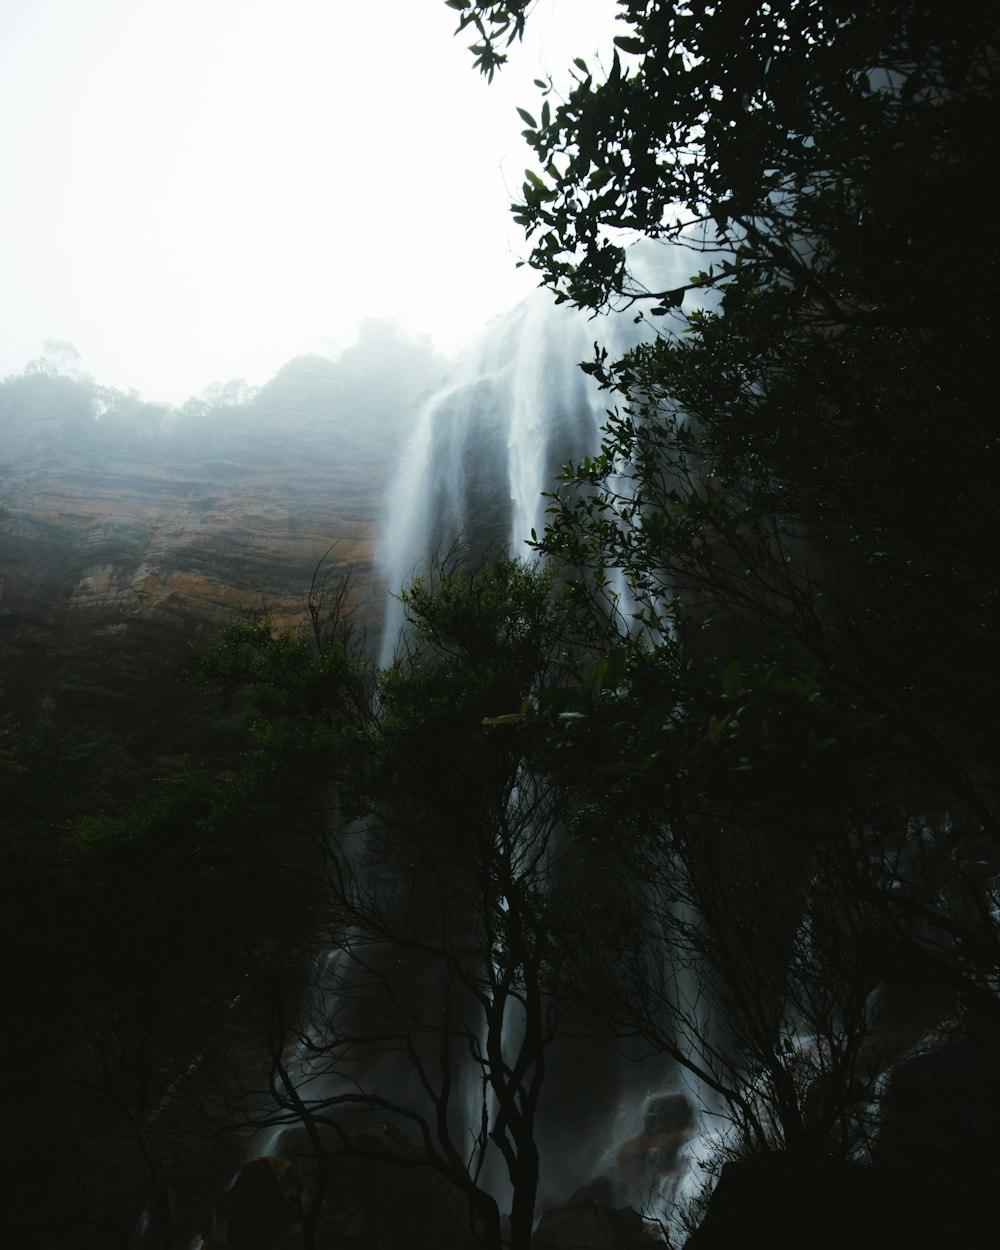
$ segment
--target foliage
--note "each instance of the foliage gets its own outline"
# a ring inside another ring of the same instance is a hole
[[[493,776],[502,788],[509,788],[518,769],[520,746],[511,754],[509,737],[483,732],[483,715],[502,714],[520,706],[556,669],[565,622],[554,608],[550,576],[542,569],[501,557],[474,570],[458,566],[445,570],[437,581],[418,581],[401,594],[410,630],[405,653],[381,678],[380,755],[387,751],[394,771],[404,770],[409,788],[424,792],[432,808],[453,792],[454,812],[451,819],[460,822],[467,799],[461,792],[465,785],[477,786],[480,775]],[[470,752],[481,758],[473,765]],[[453,749],[459,758],[448,758]]]
[[[989,651],[996,631],[995,508],[1000,472],[989,414],[995,387],[993,310],[999,257],[992,241],[965,255],[941,246],[941,225],[958,185],[974,199],[989,198],[981,154],[996,140],[995,29],[978,9],[942,29],[931,6],[907,1],[873,10],[841,3],[687,5],[621,0],[619,53],[603,77],[576,63],[573,89],[555,109],[547,86],[540,124],[528,123],[541,172],[529,175],[518,212],[535,244],[530,261],[561,297],[596,310],[618,297],[648,299],[662,316],[694,287],[718,286],[719,298],[615,361],[602,351],[586,367],[619,403],[609,415],[602,453],[566,470],[542,548],[570,567],[621,568],[629,581],[632,613],[691,658],[743,656],[752,667],[784,674],[818,672],[868,719],[986,819],[981,801],[960,778],[995,756],[997,697]],[[683,290],[649,291],[630,277],[622,233],[647,240],[685,242],[722,258]],[[526,5],[455,5],[487,38],[512,40],[522,33]]]
[[[935,5],[905,0],[868,8],[835,0],[618,1],[622,31],[610,67],[574,62],[567,94],[544,82],[541,108],[521,112],[537,160],[514,211],[531,240],[530,262],[557,296],[594,312],[628,305],[657,330],[619,360],[600,350],[586,365],[611,405],[600,451],[567,468],[550,495],[550,524],[539,544],[551,570],[504,559],[448,569],[403,591],[409,639],[392,668],[377,673],[351,634],[342,593],[319,580],[298,631],[256,615],[234,624],[192,666],[199,686],[245,724],[242,755],[221,765],[175,760],[140,801],[126,754],[108,739],[4,720],[0,727],[4,836],[22,859],[32,838],[57,845],[73,889],[119,900],[101,913],[107,928],[138,935],[142,956],[174,932],[179,897],[226,949],[263,934],[262,981],[274,1004],[268,1122],[302,1124],[317,1155],[342,1142],[344,1111],[391,1113],[419,1133],[425,1159],[459,1185],[499,1245],[499,1215],[483,1184],[489,1151],[499,1150],[515,1192],[512,1245],[529,1244],[538,1171],[536,1120],[550,1043],[572,1025],[637,1036],[684,1068],[731,1129],[724,1151],[786,1151],[796,1186],[813,1201],[817,1245],[830,1211],[817,1163],[862,1158],[871,1147],[870,1109],[896,1057],[932,1029],[980,1035],[997,1014],[1000,833],[995,803],[1000,697],[996,660],[1000,471],[995,430],[997,245],[988,233],[963,246],[947,233],[957,204],[989,205],[996,130],[996,19],[972,5],[941,24]],[[0,414],[28,414],[24,428],[88,439],[154,429],[163,412],[58,371],[48,356],[0,388]],[[449,0],[481,71],[492,77],[531,17],[527,0]],[[248,404],[243,386],[217,388],[210,401],[269,416],[348,384],[343,370],[301,360]],[[312,969],[305,999],[289,1006],[287,943],[342,952]],[[85,679],[64,683],[66,707],[107,703],[115,692]],[[699,273],[666,281],[656,245],[680,246]],[[419,1093],[387,1095],[401,1059]],[[39,777],[52,777],[51,795],[31,814]],[[600,594],[616,596],[610,617],[588,612]],[[342,366],[367,377],[364,350]]]
[[[210,811],[223,829],[234,821],[248,829],[259,829],[263,839],[273,836],[274,821],[284,822],[293,809],[307,836],[322,836],[323,822],[316,826],[314,816],[325,800],[317,801],[336,781],[349,777],[365,747],[373,693],[371,666],[353,632],[350,576],[337,578],[323,560],[316,568],[307,604],[307,617],[300,628],[278,627],[266,613],[252,613],[226,627],[207,650],[191,652],[189,675],[213,699],[224,699],[244,716],[245,744],[238,766],[223,773],[211,783]]]
[[[594,939],[567,901],[580,856],[555,833],[570,804],[564,783],[546,763],[547,732],[533,717],[491,728],[483,714],[520,707],[567,671],[567,617],[544,570],[501,556],[477,567],[449,566],[401,592],[410,630],[393,667],[375,674],[335,628],[318,643],[310,631],[276,630],[265,618],[236,623],[197,662],[200,678],[243,699],[248,715],[248,748],[229,788],[247,819],[271,822],[275,837],[294,811],[297,828],[312,817],[317,855],[310,872],[322,885],[313,919],[319,950],[341,952],[335,961],[321,958],[325,993],[306,989],[294,1014],[281,998],[273,1028],[296,1037],[309,1077],[290,1069],[276,1045],[271,1082],[279,1097],[269,1119],[305,1125],[320,1153],[345,1146],[337,1115],[374,1107],[401,1117],[418,1133],[426,1159],[464,1192],[493,1245],[500,1242],[498,1211],[480,1178],[497,1152],[513,1186],[512,1245],[529,1244],[538,1178],[535,1118],[545,1071],[545,1050],[558,1031],[565,1007],[554,992],[565,943],[553,936],[573,923],[578,952]],[[399,1083],[399,1055],[404,1057],[411,1088],[395,1099],[385,1093]]]
[[[685,241],[728,257],[719,274],[696,277],[689,289],[729,276],[733,249],[747,242],[763,262],[809,283],[809,267],[796,247],[803,235],[803,202],[865,174],[875,157],[900,157],[883,143],[885,122],[906,124],[913,107],[949,105],[955,94],[972,90],[984,111],[994,67],[987,34],[976,15],[942,25],[936,5],[914,0],[869,7],[832,0],[789,1],[760,5],[731,0],[716,4],[678,4],[668,0],[617,0],[622,26],[611,66],[603,70],[576,59],[564,100],[548,82],[538,117],[522,112],[539,167],[528,173],[515,214],[533,241],[530,262],[560,296],[586,307],[601,307],[616,296],[645,297],[653,303],[678,303],[684,290],[651,291],[632,273],[621,245],[636,238]],[[496,48],[521,36],[529,5],[514,2],[461,4],[460,29],[473,25],[482,38],[474,50],[482,72],[490,72],[506,58]]]
[[[435,583],[417,582],[402,595],[411,631],[406,651],[382,679],[378,739],[364,783],[373,869],[358,876],[350,915],[362,931],[393,939],[403,949],[421,949],[456,980],[473,1005],[472,1015],[454,1021],[454,1039],[481,1068],[483,1124],[470,1173],[478,1177],[490,1141],[500,1152],[513,1187],[512,1244],[529,1244],[538,1176],[535,1116],[545,1070],[544,1051],[556,1032],[560,1006],[543,993],[555,956],[549,902],[553,882],[569,869],[554,837],[567,801],[563,788],[546,774],[530,729],[512,733],[483,726],[483,712],[518,706],[561,668],[565,623],[555,608],[550,577],[542,570],[502,556],[477,568],[447,568]],[[428,1029],[436,1009],[424,1007],[410,1029]],[[520,1021],[520,1032],[508,1031],[511,1019]]]
[[[471,28],[479,36],[478,41],[470,47],[477,67],[491,81],[496,70],[507,61],[506,53],[498,50],[499,45],[507,47],[522,36],[530,0],[483,0],[475,3],[471,0],[444,0],[447,5],[461,14],[456,34]]]
[[[658,330],[617,361],[600,349],[584,366],[608,392],[610,410],[600,452],[568,467],[550,497],[550,523],[539,547],[574,574],[579,590],[617,568],[627,583],[603,645],[618,679],[605,690],[584,681],[542,693],[536,704],[581,802],[577,833],[612,843],[649,919],[646,935],[580,979],[613,1028],[633,1027],[695,1072],[709,1098],[723,1102],[741,1149],[787,1148],[806,1187],[811,1159],[855,1157],[866,1141],[865,1107],[886,1067],[888,1042],[958,1018],[970,1030],[996,1012],[980,986],[998,984],[996,907],[1000,832],[994,800],[1000,700],[995,661],[999,463],[992,414],[997,389],[995,300],[1000,259],[992,237],[962,249],[948,235],[957,195],[990,203],[984,154],[997,145],[996,17],[975,6],[943,24],[936,6],[907,0],[873,8],[832,2],[687,4],[620,0],[617,50],[608,68],[575,61],[566,97],[544,82],[541,110],[521,111],[539,165],[527,173],[515,214],[531,240],[530,262],[560,299],[592,311],[631,306]],[[454,5],[481,36],[476,63],[488,73],[523,27],[528,5]],[[681,284],[661,278],[677,245],[695,254],[703,268]]]

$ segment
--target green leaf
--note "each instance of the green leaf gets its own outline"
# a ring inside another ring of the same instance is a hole
[[[600,689],[603,684],[608,668],[608,663],[607,659],[602,659],[593,664],[584,677],[585,684],[595,691]]]
[[[666,705],[657,703],[646,707],[639,720],[639,732],[642,738],[647,740],[657,736],[667,729],[670,718],[670,709]]]
[[[627,672],[628,651],[623,645],[612,650],[607,657],[607,665],[606,680],[609,687],[614,689],[620,686],[624,682]]]
[[[630,54],[639,55],[643,54],[646,50],[645,42],[641,39],[636,37],[620,36],[614,38],[614,42],[615,46]]]
[[[533,129],[537,129],[537,123],[531,114],[518,106],[517,112],[525,123]]]
[[[742,696],[745,692],[742,680],[742,667],[739,659],[733,659],[726,668],[722,677],[724,693],[727,698],[735,700]]]
[[[723,732],[730,718],[728,715],[720,719],[714,716],[710,717],[707,733],[707,739],[712,746],[717,746],[721,740]]]

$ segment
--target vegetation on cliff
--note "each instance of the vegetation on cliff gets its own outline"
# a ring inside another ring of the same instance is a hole
[[[694,4],[620,0],[618,50],[608,68],[575,61],[568,93],[543,82],[541,108],[521,112],[539,165],[527,173],[515,214],[531,241],[529,260],[560,299],[594,311],[627,307],[656,326],[656,335],[617,360],[600,350],[585,366],[606,388],[610,410],[601,452],[564,471],[539,549],[581,576],[578,593],[604,588],[618,609],[608,660],[620,677],[599,708],[582,706],[571,733],[605,757],[591,793],[604,828],[619,824],[623,869],[633,863],[653,889],[658,926],[609,984],[617,1022],[631,1021],[654,1046],[689,1037],[687,1060],[729,1108],[735,1154],[784,1150],[797,1191],[808,1196],[811,1244],[838,1243],[836,1170],[858,1159],[899,1166],[942,1190],[940,1223],[986,1221],[990,1209],[957,1164],[957,1120],[937,1139],[946,1167],[893,1139],[891,1097],[878,1135],[866,1123],[894,1032],[974,1039],[991,1054],[996,1099],[999,824],[995,807],[998,445],[993,428],[998,254],[994,240],[956,249],[946,229],[957,196],[985,204],[991,196],[982,154],[997,144],[997,24],[977,8],[945,21],[938,6],[908,0],[871,9],[846,3]],[[525,3],[459,3],[460,29],[476,29],[478,67],[492,74],[524,26]],[[682,286],[658,286],[656,248],[689,248],[695,273]],[[691,954],[698,991],[681,1007],[675,967]],[[982,1185],[996,1153],[981,1139],[974,1170]]]
[[[486,1243],[502,1241],[488,1160],[495,1146],[514,1195],[510,1245],[530,1245],[539,1172],[539,1109],[552,1045],[588,1033],[636,1039],[683,1070],[722,1128],[701,1148],[711,1169],[735,1163],[765,1205],[749,1206],[732,1169],[693,1244],[837,1245],[885,1245],[908,1193],[923,1192],[928,1245],[973,1244],[995,1221],[996,1134],[967,1110],[1000,1103],[1000,822],[996,811],[999,443],[995,435],[997,243],[987,235],[966,248],[945,232],[956,203],[992,203],[988,154],[997,144],[997,23],[976,5],[946,15],[918,0],[869,7],[826,0],[618,1],[622,30],[610,67],[575,61],[568,93],[543,81],[541,106],[522,113],[537,159],[514,209],[532,244],[529,260],[560,299],[592,311],[629,308],[655,329],[633,352],[582,362],[608,394],[603,446],[553,482],[541,568],[503,558],[444,569],[402,591],[410,632],[393,665],[380,671],[351,637],[344,595],[320,580],[299,629],[260,612],[230,626],[193,666],[234,754],[167,769],[142,793],[118,791],[116,744],[92,737],[61,744],[8,718],[0,727],[0,787],[15,800],[2,819],[12,858],[23,865],[44,822],[55,822],[87,911],[99,893],[128,900],[103,920],[130,924],[130,946],[105,982],[74,1014],[111,1100],[147,1133],[167,1062],[162,1024],[185,968],[162,952],[173,913],[252,979],[248,1003],[267,1029],[259,1086],[210,1108],[216,1127],[301,1127],[314,1164],[353,1147],[348,1124],[391,1114],[419,1140],[423,1160],[465,1195]],[[482,71],[494,74],[530,16],[528,0],[450,0]],[[75,380],[41,372],[7,384],[0,403],[46,394],[54,430],[86,420]],[[657,246],[688,248],[694,273],[679,287],[657,283]],[[326,367],[311,363],[265,387],[253,402],[262,412]],[[302,1235],[321,1245],[322,1168]],[[155,1149],[149,1166],[166,1230],[170,1203]],[[53,780],[42,817],[30,814],[41,766]],[[142,1003],[122,1012],[123,987],[138,969]],[[231,984],[214,963],[198,992]]]
[[[532,747],[525,774],[570,796],[560,816],[571,842],[623,881],[622,896],[576,899],[603,918],[607,957],[588,949],[574,976],[580,928],[546,913],[543,991],[664,1052],[689,1073],[728,1127],[718,1138],[719,1161],[769,1157],[799,1200],[767,1209],[769,1244],[876,1244],[899,1201],[886,1172],[935,1191],[927,1237],[957,1244],[996,1215],[985,1188],[997,1154],[987,1134],[977,1137],[974,1164],[961,1154],[965,1102],[998,1094],[997,893],[1000,831],[995,806],[998,469],[994,431],[996,247],[988,238],[968,252],[946,245],[941,232],[956,193],[990,202],[984,153],[996,144],[996,27],[977,9],[942,25],[935,6],[910,1],[869,9],[831,2],[691,5],[621,0],[622,33],[609,68],[575,62],[567,95],[543,82],[541,108],[521,113],[540,164],[527,174],[515,212],[531,243],[530,261],[559,298],[591,310],[633,308],[656,332],[618,360],[601,350],[584,366],[606,388],[610,409],[601,451],[568,468],[551,495],[550,524],[536,545],[559,568],[579,650],[563,654],[574,676],[538,679],[500,714],[483,705],[484,733]],[[461,29],[478,31],[475,59],[491,75],[528,18],[528,4],[455,0]],[[926,1137],[942,1098],[904,1096],[903,1055],[924,1044],[950,1080],[956,1112]],[[681,286],[657,284],[657,245],[689,248],[695,273]],[[954,1080],[964,1045],[976,1047],[978,1089]],[[431,663],[422,700],[432,712],[445,679]],[[419,750],[449,749],[430,714]],[[881,1194],[862,1198],[856,1168],[867,1168]],[[443,825],[432,821],[423,854],[437,854]],[[537,969],[517,969],[526,1003]],[[727,1235],[710,1216],[700,1242]],[[457,589],[446,578],[436,592],[447,605]],[[611,609],[585,617],[596,597]],[[532,1177],[510,1173],[530,1196]]]
[[[10,1111],[11,1134],[29,1143],[43,1124],[52,1148],[44,1171],[25,1148],[12,1183],[37,1198],[23,1205],[30,1233],[60,1245],[129,1237],[139,1217],[150,1168],[135,1151],[132,1125],[147,1123],[176,1076],[201,1052],[245,982],[246,950],[268,930],[283,929],[304,898],[281,888],[304,853],[299,846],[273,857],[273,805],[250,820],[235,798],[238,783],[227,773],[242,746],[242,709],[226,708],[183,675],[190,643],[206,640],[241,610],[267,605],[282,621],[299,619],[318,560],[338,537],[334,558],[351,562],[362,597],[371,600],[372,539],[384,478],[386,437],[441,374],[442,361],[376,324],[338,362],[309,356],[291,362],[256,396],[234,386],[173,412],[80,375],[70,349],[58,344],[0,385],[0,842],[2,937],[13,958],[8,987],[21,1024],[4,1038],[8,1065],[22,1074]]]

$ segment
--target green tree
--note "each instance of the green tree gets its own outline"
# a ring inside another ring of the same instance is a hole
[[[995,65],[991,24],[977,9],[943,25],[937,6],[924,0],[901,0],[872,9],[838,0],[678,4],[671,0],[618,0],[619,34],[611,67],[590,67],[578,58],[569,69],[572,85],[563,99],[549,82],[536,117],[524,110],[525,136],[538,157],[538,168],[528,172],[515,213],[532,241],[531,263],[560,297],[592,309],[620,298],[679,303],[683,290],[653,291],[631,271],[624,245],[637,238],[672,241],[729,256],[746,243],[768,265],[810,284],[811,269],[801,251],[804,201],[868,170],[886,117],[907,118],[914,106],[949,104],[958,95],[975,95],[984,124]],[[471,27],[480,37],[473,49],[478,67],[489,75],[507,59],[504,49],[522,35],[530,7],[526,0],[457,0],[461,31]],[[975,169],[945,147],[937,155],[967,178]],[[725,264],[718,275],[701,275],[692,285],[724,281],[732,274]],[[836,293],[813,287],[811,293],[837,307]],[[902,154],[907,183],[914,178],[913,163]],[[980,130],[971,141],[978,146],[986,136]]]
[[[518,712],[536,689],[557,683],[568,664],[568,616],[559,610],[551,579],[543,570],[502,556],[477,568],[450,567],[402,592],[409,632],[393,666],[374,675],[358,657],[331,673],[329,648],[313,646],[308,632],[276,631],[265,622],[245,622],[227,630],[199,666],[212,681],[251,697],[251,748],[231,792],[258,812],[266,795],[278,827],[304,805],[320,806],[312,880],[322,884],[307,945],[315,955],[298,963],[314,977],[295,990],[286,961],[270,961],[273,1036],[270,1105],[249,1115],[253,1124],[302,1124],[320,1161],[354,1147],[344,1120],[371,1113],[393,1117],[417,1135],[422,1166],[432,1167],[464,1193],[489,1245],[500,1245],[499,1211],[489,1189],[506,1175],[512,1195],[511,1246],[529,1245],[540,1169],[536,1132],[547,1047],[561,1032],[567,1005],[554,993],[565,948],[559,896],[580,866],[579,848],[557,836],[569,802],[565,785],[545,764],[546,728]],[[573,945],[580,947],[598,936],[578,929]]]
[[[749,3],[689,4],[620,0],[618,52],[603,71],[576,60],[565,98],[544,83],[542,107],[523,114],[539,166],[528,173],[515,212],[531,239],[530,261],[560,299],[594,311],[631,305],[657,332],[617,361],[601,350],[587,363],[613,402],[600,453],[568,468],[553,494],[542,548],[570,569],[621,569],[629,591],[618,602],[646,628],[615,694],[580,705],[578,721],[552,723],[583,762],[605,753],[590,792],[594,813],[618,822],[625,859],[653,885],[651,944],[631,948],[613,1012],[688,1062],[728,1105],[745,1149],[778,1144],[803,1163],[846,1158],[863,1127],[858,1097],[886,1067],[885,1038],[952,1017],[974,1032],[996,1009],[979,988],[997,977],[996,707],[998,445],[994,435],[997,248],[991,238],[973,251],[950,246],[945,228],[958,186],[976,203],[990,202],[982,155],[997,143],[997,18],[976,7],[946,26],[933,4]],[[481,39],[474,55],[489,73],[524,27],[527,4],[454,4]],[[656,244],[689,249],[703,269],[681,284],[657,282]],[[701,1009],[678,1010],[677,967],[694,969],[699,997],[725,1025],[714,1033]],[[806,1062],[794,1035],[812,1038]],[[612,627],[609,656],[624,643]]]

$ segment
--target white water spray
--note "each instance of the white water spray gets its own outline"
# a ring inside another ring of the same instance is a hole
[[[524,300],[486,334],[439,393],[424,405],[388,498],[379,560],[389,592],[394,594],[453,550],[472,552],[474,557],[506,547],[515,555],[544,523],[544,491],[549,490],[562,465],[598,450],[605,407],[599,388],[578,366],[593,355],[594,325],[581,314],[555,305],[548,294],[540,290]],[[380,662],[390,664],[403,622],[402,604],[391,599],[386,618]]]

